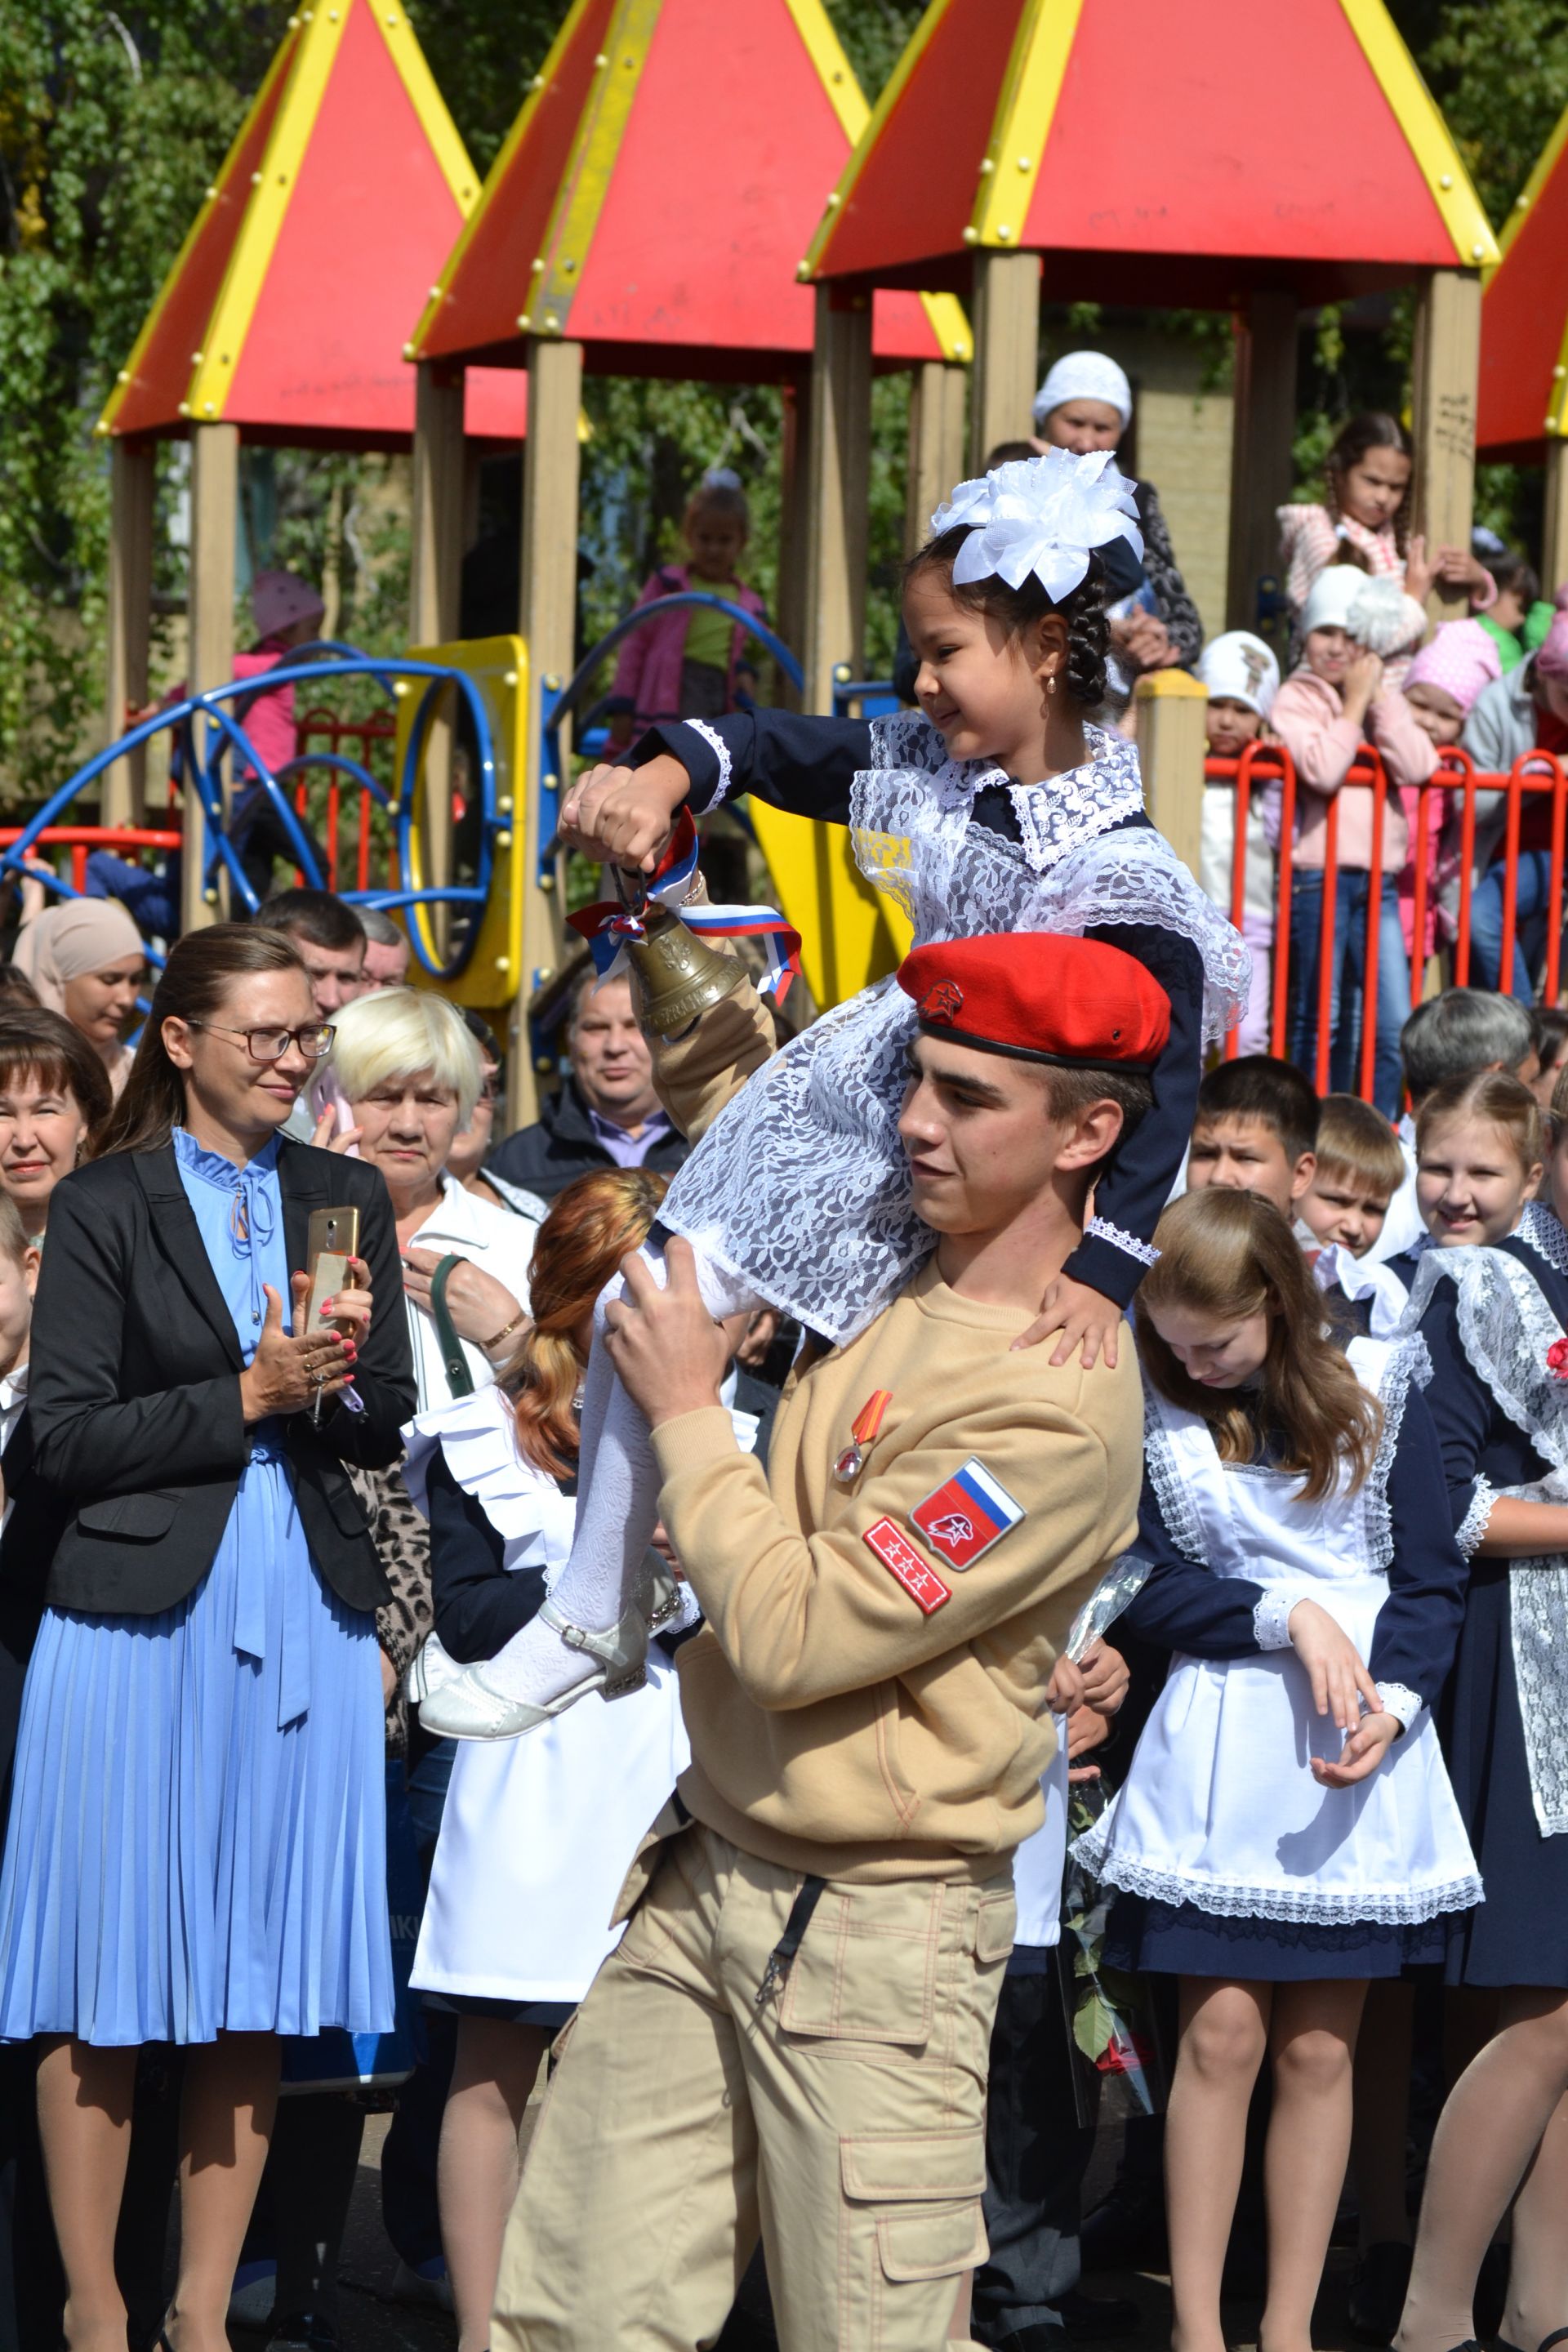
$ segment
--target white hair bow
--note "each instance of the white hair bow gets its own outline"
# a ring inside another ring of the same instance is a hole
[[[1016,591],[1032,572],[1054,604],[1060,602],[1084,581],[1092,550],[1124,537],[1141,559],[1143,548],[1131,484],[1120,472],[1109,449],[1080,456],[1053,446],[1037,458],[1005,462],[981,478],[963,482],[931,519],[933,536],[963,525],[971,533],[954,559],[952,579],[957,586],[994,575]]]

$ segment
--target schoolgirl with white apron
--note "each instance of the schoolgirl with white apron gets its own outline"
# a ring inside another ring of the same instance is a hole
[[[1272,1466],[1266,1435],[1249,1463],[1223,1462],[1207,1421],[1149,1391],[1140,1548],[1153,1555],[1156,1572],[1126,1613],[1129,1627],[1177,1648],[1117,1799],[1073,1851],[1089,1870],[1139,1902],[1117,1907],[1107,1957],[1118,1965],[1194,1977],[1288,1981],[1394,1976],[1411,1959],[1442,1958],[1447,1918],[1481,1900],[1481,1886],[1428,1710],[1440,1693],[1458,1626],[1461,1582],[1436,1440],[1416,1385],[1427,1370],[1422,1342],[1352,1339],[1346,1352],[1360,1381],[1382,1402],[1383,1430],[1373,1466],[1359,1488],[1345,1469],[1324,1499],[1302,1501],[1300,1474]],[[1314,1599],[1351,1636],[1403,1731],[1371,1777],[1349,1788],[1324,1787],[1310,1774],[1310,1758],[1338,1759],[1343,1736],[1314,1706],[1309,1673],[1289,1645],[1289,1614],[1301,1599]]]

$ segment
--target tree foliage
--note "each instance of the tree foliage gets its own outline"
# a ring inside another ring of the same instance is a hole
[[[0,10],[0,790],[32,793],[58,780],[100,727],[107,504],[107,455],[90,430],[110,383],[283,31],[283,0],[5,0]],[[584,454],[584,539],[595,568],[586,596],[592,623],[613,617],[670,541],[685,492],[703,467],[722,458],[742,472],[758,513],[752,572],[769,591],[777,520],[780,396],[776,390],[599,383],[586,395],[595,435]],[[1568,0],[1394,0],[1393,11],[1442,101],[1494,219],[1501,219],[1568,96]],[[283,457],[247,467],[254,551],[331,574],[341,588],[341,625],[382,647],[398,642],[407,544],[395,471],[385,460]],[[479,168],[489,165],[561,18],[561,0],[413,0],[412,14],[438,82]],[[1383,339],[1346,338],[1324,313],[1298,457],[1313,463],[1331,416],[1362,397],[1399,398],[1408,343],[1407,314]],[[892,379],[877,387],[873,503],[873,653],[887,653],[900,537],[905,388]],[[868,94],[880,87],[920,17],[920,0],[827,0]],[[183,557],[161,529],[160,588],[172,606],[183,593]],[[181,495],[181,457],[164,456],[160,506],[165,526]],[[1508,520],[1515,489],[1500,477],[1486,483],[1489,516]]]

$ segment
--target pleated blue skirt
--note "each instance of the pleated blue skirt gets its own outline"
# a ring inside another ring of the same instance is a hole
[[[0,1889],[0,2040],[65,2032],[99,2045],[210,2042],[220,2030],[313,2035],[331,2026],[368,2032],[390,2029],[394,2006],[385,1878],[383,1702],[374,1617],[343,1606],[314,1570],[283,1459],[263,1447],[247,1467],[212,1568],[189,1597],[152,1618],[47,1611],[26,1676]]]

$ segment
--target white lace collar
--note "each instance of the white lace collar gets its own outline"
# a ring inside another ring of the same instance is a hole
[[[1034,872],[1042,873],[1067,854],[1144,810],[1137,746],[1114,732],[1087,724],[1084,730],[1090,758],[1048,780],[1020,785],[994,761],[949,760],[940,734],[921,713],[900,713],[872,722],[872,755],[878,769],[922,768],[941,807],[953,812],[970,805],[986,788],[1008,789],[1026,860]]]
[[[1539,1202],[1530,1202],[1525,1207],[1515,1235],[1560,1275],[1568,1276],[1568,1231],[1552,1209]]]

